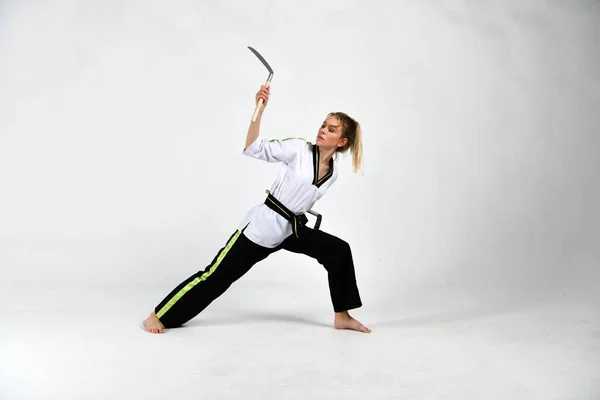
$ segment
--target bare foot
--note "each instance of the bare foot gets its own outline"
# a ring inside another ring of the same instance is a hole
[[[153,333],[164,333],[164,328],[162,324],[158,318],[156,316],[154,310],[150,315],[143,323],[144,326],[148,332]]]
[[[347,311],[339,313],[335,313],[334,326],[337,329],[347,329],[354,330],[366,333],[371,333],[371,330],[367,328],[358,321],[349,315]]]

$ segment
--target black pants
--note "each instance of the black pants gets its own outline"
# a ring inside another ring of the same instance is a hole
[[[224,247],[220,249],[210,264],[203,270],[197,272],[179,284],[155,307],[155,313],[165,328],[178,327],[195,317],[213,301],[221,295],[236,281],[249,271],[251,267],[271,254],[282,249],[308,256],[318,261],[327,271],[331,301],[335,312],[347,311],[362,306],[356,281],[353,260],[349,244],[341,239],[325,232],[307,227],[303,227],[299,239],[292,235],[276,248],[267,248],[250,241],[239,229],[231,236]]]

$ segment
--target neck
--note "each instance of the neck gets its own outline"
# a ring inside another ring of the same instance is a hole
[[[333,155],[336,151],[336,149],[323,149],[320,147],[318,147],[319,151],[319,156],[321,165],[322,164],[329,163],[329,162]]]

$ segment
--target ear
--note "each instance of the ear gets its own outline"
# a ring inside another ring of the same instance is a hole
[[[342,138],[338,143],[338,147],[342,147],[346,145],[348,141],[348,139],[346,138]]]

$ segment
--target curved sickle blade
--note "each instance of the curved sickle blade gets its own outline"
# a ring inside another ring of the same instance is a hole
[[[248,47],[256,56],[263,64],[266,67],[270,74],[271,77],[274,73],[272,69],[265,59],[262,57],[260,53],[259,53],[253,48],[249,46]]]

